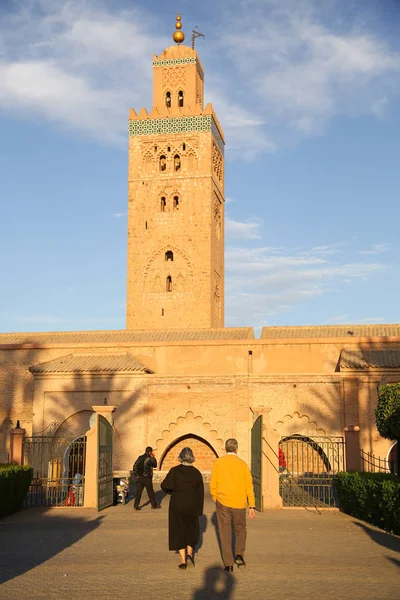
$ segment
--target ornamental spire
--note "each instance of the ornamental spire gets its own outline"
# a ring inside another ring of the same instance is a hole
[[[176,30],[172,36],[174,41],[179,45],[184,41],[185,37],[184,33],[181,30],[182,26],[180,12],[178,12],[176,19]]]

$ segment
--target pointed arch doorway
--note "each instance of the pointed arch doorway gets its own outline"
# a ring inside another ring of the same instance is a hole
[[[211,471],[215,461],[218,457],[217,452],[209,442],[203,438],[194,434],[190,433],[179,437],[172,442],[165,450],[161,458],[159,468],[163,471],[167,471],[174,466],[179,464],[178,457],[181,450],[185,447],[190,447],[192,450],[196,460],[194,465],[201,471],[204,472]]]

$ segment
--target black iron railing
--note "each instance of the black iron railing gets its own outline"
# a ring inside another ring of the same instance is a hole
[[[371,452],[366,452],[363,450],[361,450],[361,469],[363,472],[376,473],[392,473],[396,472],[396,462],[387,460],[378,456]]]
[[[84,504],[84,477],[76,478],[48,479],[33,479],[28,491],[27,495],[24,500],[24,507],[82,507]]]
[[[345,445],[344,438],[327,436],[311,438],[304,436],[284,437],[280,443],[279,461],[280,477],[280,492],[284,506],[333,507],[338,506],[338,501],[333,483],[334,477],[338,472],[345,470]]]
[[[81,437],[76,439],[66,438],[59,438],[52,436],[34,436],[25,438],[23,449],[23,463],[33,468],[33,479],[24,502],[25,507],[83,506],[84,500],[85,467],[86,457],[86,437]]]

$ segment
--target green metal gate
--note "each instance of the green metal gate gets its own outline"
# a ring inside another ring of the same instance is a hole
[[[113,449],[112,445],[113,441],[113,430],[111,424],[101,415],[97,415],[98,447],[98,492],[97,507],[98,511],[105,509],[113,504]]]
[[[255,495],[255,506],[258,511],[262,511],[263,507],[262,496],[262,440],[263,418],[261,414],[254,423],[251,432],[251,470],[253,482],[253,486]]]
[[[288,437],[282,438],[279,448],[280,493],[284,506],[325,507],[337,507],[337,499],[333,483],[334,476],[339,472],[345,470],[345,443],[343,437],[333,436],[322,436],[310,438],[302,435],[295,435]]]

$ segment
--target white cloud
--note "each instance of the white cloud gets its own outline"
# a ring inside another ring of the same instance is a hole
[[[167,40],[151,33],[144,34],[147,28],[146,13],[132,10],[118,14],[111,13],[101,1],[72,0],[67,3],[60,0],[32,0],[17,12],[2,15],[2,30],[0,34],[0,107],[31,117],[38,115],[57,123],[80,131],[110,143],[126,144],[128,110],[135,102],[137,107],[150,98],[151,84],[151,59],[154,48],[165,47]]]
[[[139,110],[143,105],[151,109],[152,57],[154,52],[160,53],[171,44],[171,40],[155,33],[166,28],[152,11],[148,12],[145,6],[113,13],[110,4],[97,0],[71,0],[67,3],[61,0],[31,0],[16,12],[4,15],[0,37],[0,108],[30,117],[39,115],[60,125],[75,129],[109,143],[126,145],[128,109],[132,106]],[[239,155],[242,159],[249,160],[265,150],[274,150],[274,144],[268,140],[262,127],[264,121],[248,109],[229,100],[230,93],[224,93],[218,84],[219,74],[210,70],[205,102],[214,100],[227,138],[227,148],[230,156]]]
[[[220,77],[211,77],[211,83],[208,83],[210,92],[208,93],[208,97],[212,103],[224,130],[226,149],[228,156],[245,160],[252,160],[259,154],[265,151],[271,152],[276,150],[276,146],[274,142],[267,137],[264,126],[266,121],[264,120],[243,107],[233,103],[227,99],[227,93],[222,91],[223,81]]]
[[[399,55],[372,29],[371,20],[364,26],[349,20],[345,29],[340,20],[340,9],[324,15],[319,0],[270,0],[266,2],[233,0],[229,10],[222,13],[228,20],[221,36],[210,40],[200,49],[207,72],[206,101],[213,101],[226,136],[228,157],[250,160],[267,151],[275,151],[285,133],[307,135],[319,132],[333,116],[369,114],[381,118],[398,89]],[[31,118],[41,117],[112,144],[126,144],[126,119],[130,107],[151,106],[151,55],[170,45],[170,38],[158,35],[166,26],[145,4],[116,12],[111,3],[100,0],[28,0],[23,3],[15,3],[16,11],[2,12],[2,29],[0,33],[0,108]]]
[[[340,243],[306,249],[292,249],[264,247],[250,249],[228,247],[225,254],[226,274],[227,322],[232,325],[239,323],[260,326],[266,323],[269,317],[288,311],[305,300],[331,293],[339,293],[344,285],[356,281],[367,280],[388,268],[385,264],[376,262],[350,261],[345,259],[338,250],[345,244]],[[248,321],[243,323],[244,314],[248,315]]]
[[[127,216],[127,213],[115,213],[111,216],[118,218],[121,218]]]
[[[328,6],[318,0],[270,0],[264,4],[250,0],[230,16],[223,41],[225,48],[236,67],[244,90],[248,95],[250,90],[259,114],[268,114],[275,127],[280,123],[303,134],[318,132],[336,115],[359,115],[368,114],[381,116],[390,97],[399,92],[398,75],[400,68],[400,55],[391,48],[389,43],[372,30],[365,13],[366,24],[349,20],[343,24],[339,2],[331,2],[331,11],[327,14]]]
[[[225,233],[228,239],[245,239],[249,240],[256,239],[261,239],[260,230],[262,226],[262,222],[260,220],[248,221],[243,222],[234,220],[226,216],[225,221]]]
[[[359,252],[362,255],[375,255],[380,254],[380,253],[389,251],[390,249],[389,245],[386,243],[382,243],[378,244],[374,244],[371,248],[367,249],[360,249]]]

